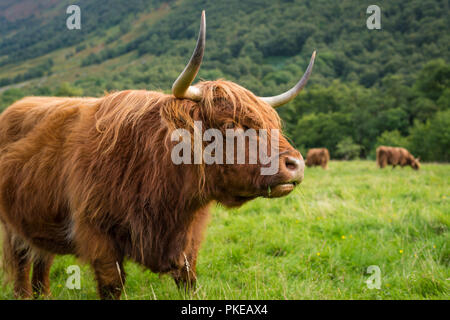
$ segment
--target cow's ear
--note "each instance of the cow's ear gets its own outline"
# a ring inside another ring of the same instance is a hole
[[[415,159],[418,163],[420,161],[420,157],[418,157]]]

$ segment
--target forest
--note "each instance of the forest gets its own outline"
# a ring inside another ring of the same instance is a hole
[[[34,14],[14,19],[0,12],[0,27],[3,33],[0,39],[0,111],[25,95],[100,96],[106,91],[129,89],[170,90],[171,85],[189,58],[195,43],[201,9],[207,10],[207,45],[203,66],[197,79],[212,80],[222,78],[236,82],[259,95],[275,95],[291,87],[302,74],[313,51],[317,49],[317,58],[312,77],[303,92],[293,101],[279,110],[288,137],[302,153],[313,147],[327,147],[333,159],[374,158],[377,145],[404,146],[424,161],[450,161],[450,74],[449,55],[450,31],[448,0],[378,1],[381,11],[381,30],[369,30],[366,26],[368,4],[353,0],[334,1],[286,0],[218,1],[196,0],[170,1],[144,0],[110,1],[103,6],[92,0],[81,2],[82,30],[69,32],[65,26],[67,1],[59,1],[55,7],[50,5],[34,8]],[[6,2],[26,5],[27,1]]]

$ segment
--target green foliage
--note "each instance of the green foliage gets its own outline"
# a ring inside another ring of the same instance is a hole
[[[0,81],[0,87],[8,85],[25,81],[30,79],[42,77],[42,76],[51,74],[51,69],[54,63],[52,59],[47,59],[45,62],[29,69],[29,70],[24,73],[16,75],[17,76],[11,77],[1,78]]]
[[[446,63],[443,59],[438,59],[427,63],[419,74],[416,81],[415,86],[418,90],[422,92],[424,96],[433,101],[437,101],[442,95],[444,90],[448,90],[450,86],[450,65]]]
[[[130,15],[134,15],[145,10],[151,10],[160,6],[163,1],[157,0],[129,0],[125,1],[119,0],[109,0],[107,5],[101,5],[95,0],[89,0],[79,4],[82,14],[82,30],[68,31],[65,24],[68,16],[64,16],[66,8],[73,3],[68,0],[58,1],[57,7],[50,3],[44,3],[38,8],[31,8],[32,12],[40,10],[39,14],[31,15],[26,19],[8,19],[0,18],[0,24],[2,28],[2,37],[0,41],[0,56],[8,56],[4,61],[0,61],[0,65],[20,62],[44,55],[55,50],[76,45],[89,38],[101,35],[106,30],[120,23]],[[23,0],[23,6],[31,5]],[[12,35],[7,36],[8,30]]]
[[[22,89],[16,88],[10,88],[12,89],[5,90],[0,96],[0,112],[8,106],[14,102],[20,99],[25,96],[25,94]]]
[[[400,147],[405,147],[409,145],[409,142],[407,137],[402,136],[400,132],[398,130],[394,130],[392,131],[386,131],[381,134],[377,139],[376,147],[383,145],[387,146]]]
[[[410,146],[411,150],[416,156],[419,155],[424,161],[443,161],[450,162],[450,108],[445,111],[441,111],[435,114],[434,117],[423,123],[416,121],[414,126],[411,129],[411,133],[410,137],[411,141]]]
[[[68,97],[77,96],[82,96],[83,94],[83,90],[80,88],[74,87],[67,83],[63,83],[60,87],[57,88],[54,94],[56,96],[60,96],[64,97],[64,96]]]
[[[337,156],[340,157],[345,160],[351,160],[356,159],[359,155],[361,150],[361,146],[357,144],[354,143],[351,137],[345,137],[344,139],[337,144],[336,151]]]
[[[306,115],[298,120],[293,140],[298,144],[302,145],[307,148],[320,147],[324,147],[328,148],[331,154],[335,154],[337,144],[345,137],[349,135],[351,130],[349,124],[349,119],[344,114],[336,113],[313,113]]]

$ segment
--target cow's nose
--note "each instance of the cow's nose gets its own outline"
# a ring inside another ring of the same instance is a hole
[[[284,159],[284,163],[286,168],[290,173],[292,175],[292,179],[297,181],[300,182],[303,180],[304,172],[304,167],[305,165],[303,159],[290,156],[286,156]]]

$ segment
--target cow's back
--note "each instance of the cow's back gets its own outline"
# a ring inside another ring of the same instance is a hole
[[[0,149],[11,143],[15,142],[27,136],[37,125],[42,124],[52,117],[64,116],[68,109],[76,108],[76,106],[87,102],[90,103],[96,100],[95,98],[76,98],[54,97],[27,97],[18,101],[6,109],[0,116]]]

